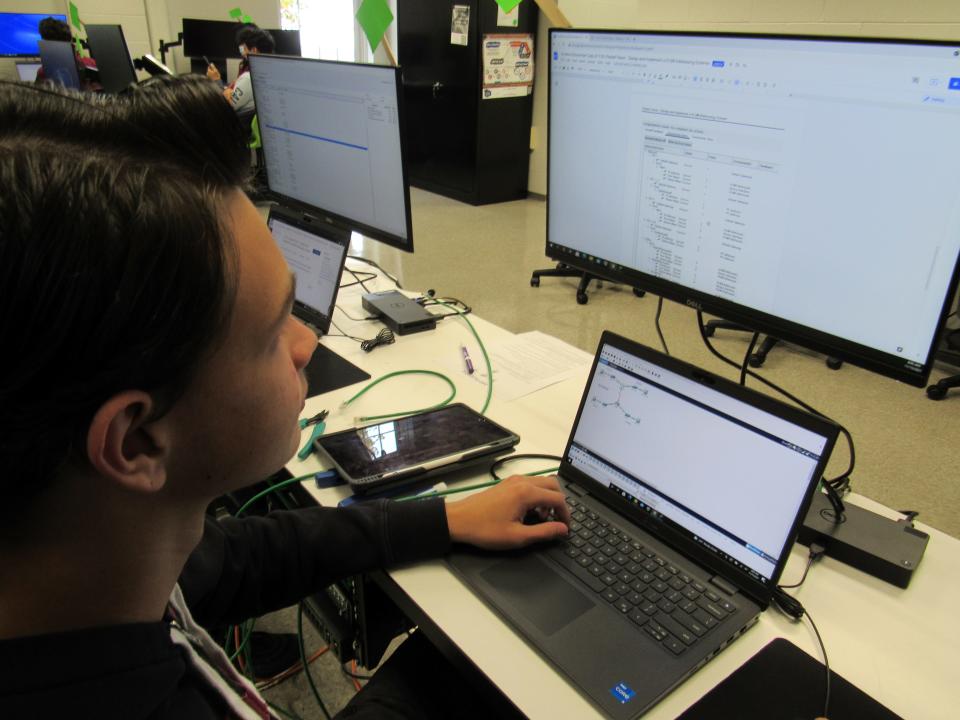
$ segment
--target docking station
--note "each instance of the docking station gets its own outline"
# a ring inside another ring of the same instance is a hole
[[[849,503],[845,504],[844,520],[837,524],[835,511],[827,496],[821,492],[816,492],[804,522],[799,531],[798,542],[807,546],[814,542],[821,542],[825,547],[826,555],[901,588],[906,588],[922,558],[929,540],[929,535],[915,528],[905,520],[898,521],[887,518]]]
[[[420,305],[396,290],[364,294],[362,298],[362,305],[365,310],[376,316],[389,328],[398,335],[403,335],[430,330],[436,327],[437,318],[432,314],[428,312]]]

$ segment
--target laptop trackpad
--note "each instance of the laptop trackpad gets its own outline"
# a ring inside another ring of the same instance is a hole
[[[551,635],[594,606],[593,602],[578,591],[573,586],[550,567],[534,555],[499,562],[480,573],[481,577],[509,599],[525,618],[534,624],[546,635]]]

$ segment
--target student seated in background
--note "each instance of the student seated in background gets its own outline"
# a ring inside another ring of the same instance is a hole
[[[204,516],[211,499],[272,475],[297,451],[306,387],[304,369],[318,343],[315,334],[292,316],[293,277],[261,216],[244,193],[248,169],[245,131],[212,82],[189,76],[153,78],[123,96],[97,96],[38,86],[0,83],[0,333],[6,351],[0,355],[0,704],[3,717],[192,718],[267,718],[270,712],[253,686],[238,674],[201,625],[233,623],[290,605],[337,579],[379,567],[441,556],[456,541],[493,549],[510,548],[565,535],[570,514],[555,478],[513,478],[462,501],[369,502],[342,509],[319,507],[217,522]],[[406,653],[407,640],[342,714],[352,718],[437,716],[434,690],[403,694],[402,683],[376,682],[396,658],[423,658],[423,646]],[[527,526],[521,520],[531,509],[558,519]],[[436,678],[433,664],[409,671],[431,684]],[[464,684],[448,683],[449,692],[463,699]]]
[[[247,58],[249,54],[272,54],[275,49],[275,41],[270,33],[253,24],[246,24],[237,32],[236,40],[242,55],[237,77],[234,83],[225,87],[223,91],[224,96],[238,113],[252,113],[255,108],[251,78],[249,72],[249,62]],[[218,69],[211,63],[207,69],[207,76],[214,81],[220,81],[221,77]]]
[[[68,24],[53,17],[47,17],[40,21],[38,28],[41,39],[46,40],[67,42],[74,43],[72,33]],[[99,83],[98,69],[95,61],[91,58],[81,56],[75,49],[74,53],[77,64],[83,90],[99,90],[103,88]],[[47,78],[41,66],[37,71],[36,82],[42,82]]]

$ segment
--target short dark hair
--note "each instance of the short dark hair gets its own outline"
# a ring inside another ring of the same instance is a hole
[[[248,48],[255,48],[262,53],[269,54],[275,52],[275,40],[270,32],[252,24],[247,24],[239,29],[236,34],[236,41],[238,45],[243,45]]]
[[[72,42],[72,31],[67,23],[51,16],[41,20],[38,27],[39,33],[42,39],[47,40]]]
[[[214,83],[197,75],[181,78],[155,77],[119,96],[93,96],[56,88],[0,83],[0,334],[0,490],[9,509],[45,490],[66,466],[85,467],[85,440],[93,415],[110,396],[127,389],[142,389],[157,398],[160,416],[172,406],[225,333],[236,288],[236,250],[224,222],[223,206],[232,190],[246,187],[250,165],[244,130]]]

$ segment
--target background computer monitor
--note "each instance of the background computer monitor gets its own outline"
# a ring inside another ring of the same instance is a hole
[[[37,72],[43,65],[39,62],[31,62],[21,61],[15,63],[18,75],[18,79],[23,82],[33,82],[36,78]]]
[[[960,43],[610,31],[550,31],[547,255],[578,268],[646,290],[918,386],[924,385],[933,363],[936,341],[957,284],[960,223]]]
[[[120,25],[89,25],[85,26],[90,53],[98,65],[99,79],[104,91],[108,93],[117,93],[138,81],[125,39]]]
[[[237,59],[242,57],[236,38],[237,32],[243,27],[243,23],[233,22],[184,18],[182,22],[183,30],[183,56],[199,58],[205,56],[212,59],[227,58]],[[264,28],[271,34],[275,42],[275,54],[300,56],[301,51],[299,30],[285,30]]]
[[[66,16],[62,14],[36,13],[5,13],[0,13],[0,57],[35,57],[40,54],[38,44],[40,37],[38,26],[43,19],[50,17],[66,22]]]
[[[332,217],[366,236],[412,252],[413,244],[408,185],[404,161],[400,69],[392,67],[253,54],[249,58],[263,149],[268,189],[280,202],[297,204]]]
[[[275,41],[275,53],[282,55],[301,56],[300,30],[267,29]]]
[[[38,43],[45,80],[58,83],[68,88],[79,90],[81,88],[78,68],[73,44],[69,42],[40,40]]]
[[[236,22],[183,18],[182,23],[183,55],[187,57],[230,58],[241,58],[235,36],[241,25]]]

